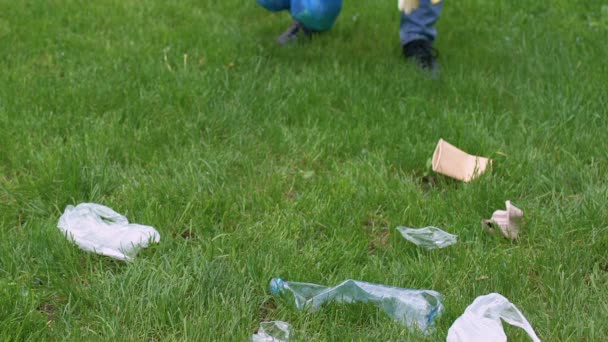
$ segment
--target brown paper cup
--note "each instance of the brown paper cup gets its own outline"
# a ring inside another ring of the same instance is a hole
[[[491,160],[482,157],[471,155],[450,144],[442,139],[440,139],[433,154],[432,163],[432,167],[433,171],[437,172],[450,177],[466,182],[473,180],[486,171],[488,164],[491,164]]]

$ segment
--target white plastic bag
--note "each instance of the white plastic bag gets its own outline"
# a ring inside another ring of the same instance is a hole
[[[81,203],[75,207],[69,204],[59,220],[58,227],[68,239],[75,242],[81,249],[122,260],[131,261],[139,249],[147,247],[150,242],[158,243],[161,235],[153,227],[129,223],[126,217],[105,206],[93,203]]]
[[[534,342],[540,342],[540,340],[529,323],[516,306],[503,296],[497,293],[492,293],[487,295],[476,298],[471,305],[466,308],[464,313],[453,324],[448,331],[447,342],[506,342],[507,338],[502,326],[501,319],[510,324],[524,329]]]
[[[437,248],[444,248],[457,242],[457,236],[446,232],[436,227],[431,226],[417,229],[399,226],[397,230],[401,233],[404,238],[413,243],[428,250],[431,250]]]
[[[281,321],[272,321],[270,322],[261,322],[258,332],[251,337],[251,342],[288,342],[291,332],[291,324]]]

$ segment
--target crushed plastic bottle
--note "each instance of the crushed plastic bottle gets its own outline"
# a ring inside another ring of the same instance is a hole
[[[288,342],[291,332],[291,326],[289,323],[281,321],[272,321],[270,322],[261,322],[257,333],[251,336],[251,342]]]
[[[353,280],[347,280],[334,287],[328,287],[315,284],[295,282],[287,282],[279,278],[273,278],[270,283],[270,292],[275,295],[286,293],[292,294],[295,299],[295,304],[298,309],[309,308],[314,311],[318,309],[327,302],[335,302],[352,303],[356,302],[367,303],[372,303],[380,307],[392,318],[410,328],[420,329],[423,333],[427,333],[429,327],[433,325],[435,318],[441,315],[444,309],[441,294],[431,290],[425,290],[407,289]]]
[[[446,232],[436,227],[429,226],[424,228],[416,229],[399,226],[397,228],[404,238],[413,243],[428,250],[439,248],[444,248],[457,242],[457,236]]]

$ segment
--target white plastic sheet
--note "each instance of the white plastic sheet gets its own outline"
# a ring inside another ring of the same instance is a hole
[[[439,248],[444,248],[457,242],[457,236],[446,232],[436,227],[431,226],[417,229],[399,226],[397,230],[401,233],[404,238],[413,243],[428,250]]]
[[[139,249],[147,247],[150,242],[158,243],[160,239],[160,234],[154,227],[137,224],[130,224],[126,217],[105,206],[93,203],[81,203],[75,207],[69,204],[59,220],[58,227],[68,239],[76,243],[81,249],[122,260],[131,261]]]
[[[281,321],[273,321],[269,322],[261,322],[258,332],[251,337],[251,342],[288,342],[291,332],[291,326],[289,323]]]
[[[502,326],[501,319],[510,324],[524,329],[534,342],[540,342],[540,340],[527,320],[514,304],[510,302],[507,298],[497,293],[493,293],[476,298],[471,305],[466,308],[464,313],[453,324],[448,331],[447,342],[507,342],[507,337]]]

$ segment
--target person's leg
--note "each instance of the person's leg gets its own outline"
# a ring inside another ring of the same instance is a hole
[[[408,59],[412,59],[424,69],[433,71],[437,71],[438,66],[436,62],[436,51],[431,47],[437,35],[435,24],[440,16],[443,4],[443,1],[436,4],[432,4],[431,0],[420,0],[420,6],[409,14],[402,13],[400,28],[400,40],[404,54]]]
[[[400,28],[400,36],[401,44],[405,45],[411,42],[411,41],[423,39],[432,42],[436,39],[437,32],[434,26],[440,16],[443,4],[443,1],[433,5],[430,0],[420,0],[420,6],[409,14],[402,13]]]

